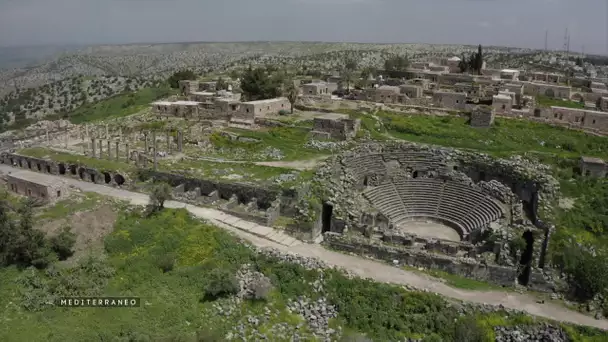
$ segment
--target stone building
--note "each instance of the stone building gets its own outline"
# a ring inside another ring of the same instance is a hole
[[[433,95],[433,104],[446,108],[461,110],[464,110],[466,107],[466,101],[467,95],[466,93],[462,93],[443,91],[435,91]]]
[[[550,111],[548,113],[549,117],[544,117],[551,120],[566,122],[573,125],[579,126],[583,128],[589,128],[604,131],[608,131],[608,113],[605,112],[582,109],[552,106]],[[547,112],[542,112],[544,116]]]
[[[269,99],[255,101],[243,102],[240,104],[241,114],[245,115],[249,114],[253,115],[250,117],[261,117],[265,116],[269,114],[277,114],[281,110],[288,110],[292,107],[288,99],[284,97],[279,98]]]
[[[513,104],[513,99],[512,97],[505,94],[501,94],[493,96],[492,106],[495,113],[501,115],[509,115],[511,112]]]
[[[500,79],[510,81],[515,81],[519,80],[520,71],[519,70],[509,69],[504,69],[500,71]]]
[[[67,197],[68,193],[68,187],[66,181],[50,180],[42,174],[24,170],[13,172],[7,176],[7,186],[12,192],[50,203],[62,198]]]
[[[400,90],[400,93],[406,96],[411,99],[416,98],[421,98],[423,95],[423,88],[420,86],[415,85],[411,84],[407,84],[399,86]]]
[[[569,86],[562,86],[554,84],[541,83],[527,82],[521,82],[524,86],[524,94],[534,96],[541,95],[553,98],[570,99],[572,94],[572,88]]]
[[[407,97],[401,94],[401,89],[397,86],[381,86],[376,88],[365,89],[365,97],[366,101],[374,102],[379,103],[406,103]]]
[[[152,107],[153,111],[161,115],[170,116],[180,117],[185,118],[193,118],[198,116],[198,108],[201,102],[193,101],[177,101],[173,102],[165,101],[158,101],[152,103]]]
[[[549,83],[553,83],[557,84],[561,83],[564,77],[565,76],[560,74],[554,73],[536,72],[532,72],[534,73],[531,73],[530,77],[532,81]]]
[[[360,119],[350,119],[348,115],[335,113],[328,113],[319,117],[315,117],[313,121],[313,128],[311,132],[314,137],[329,139],[347,140],[355,137],[360,128]]]
[[[600,97],[598,103],[599,104],[598,109],[602,111],[608,111],[608,97]]]
[[[323,95],[331,95],[334,91],[338,90],[338,83],[315,82],[313,83],[304,84],[301,86],[303,95],[310,95],[314,96]]]
[[[446,63],[449,69],[449,72],[452,73],[456,73],[461,72],[460,67],[461,58],[455,56],[454,57],[448,58]]]
[[[605,161],[599,158],[587,157],[583,156],[580,160],[579,165],[581,172],[584,176],[599,178],[603,178],[607,176],[608,170],[608,166]]]
[[[477,106],[472,110],[470,123],[471,127],[490,127],[494,122],[495,116],[494,112],[491,107],[485,106]]]
[[[473,98],[482,96],[482,88],[480,84],[475,83],[471,82],[469,83],[459,82],[454,85],[454,89],[456,92],[465,93],[469,96],[467,97],[473,97]]]
[[[182,94],[185,95],[190,95],[191,93],[199,91],[199,83],[198,81],[188,80],[181,80],[177,83],[179,84],[179,88]]]

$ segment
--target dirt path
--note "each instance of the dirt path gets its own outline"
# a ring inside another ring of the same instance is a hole
[[[230,160],[226,159],[209,157],[205,157],[191,158],[193,160],[199,160],[215,162],[219,163],[236,164],[240,164],[249,163],[262,166],[288,168],[295,169],[300,171],[313,169],[325,159],[329,158],[329,156],[323,156],[307,160],[283,161],[259,161],[261,162],[248,161]]]
[[[331,265],[343,267],[364,278],[371,278],[377,281],[406,285],[432,292],[448,297],[469,302],[496,305],[502,305],[507,308],[525,311],[529,314],[564,322],[590,326],[602,329],[608,330],[608,320],[598,320],[580,313],[552,303],[539,304],[533,296],[508,292],[494,291],[471,291],[452,288],[439,280],[425,275],[407,271],[376,261],[357,256],[343,254],[328,250],[319,245],[313,244],[302,244],[288,247],[238,229],[230,225],[219,222],[219,215],[226,215],[216,210],[202,208],[175,201],[168,201],[165,206],[172,208],[184,208],[196,216],[205,219],[218,226],[228,230],[260,247],[272,247],[283,251],[296,253],[304,256],[318,258]],[[50,175],[43,175],[49,179],[62,179],[84,191],[89,191],[116,198],[129,201],[133,204],[143,205],[148,203],[148,196],[144,194],[118,189],[68,178]],[[6,165],[0,165],[0,172],[5,173],[20,170]]]

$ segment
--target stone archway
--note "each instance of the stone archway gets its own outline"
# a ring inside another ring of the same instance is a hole
[[[112,181],[112,179],[111,175],[107,172],[103,172],[102,175],[103,173],[104,181],[107,185],[108,184]]]
[[[65,175],[66,171],[66,169],[65,164],[61,163],[59,164],[58,165],[58,170],[60,175]]]
[[[575,93],[571,95],[571,99],[572,101],[581,102],[581,103],[584,102],[584,97],[579,93]]]
[[[119,186],[124,184],[125,182],[125,178],[120,174],[115,174],[114,177],[114,182]]]
[[[555,91],[552,89],[546,89],[544,93],[544,95],[548,97],[553,98],[555,97]]]
[[[70,173],[73,175],[77,175],[77,165],[73,164],[71,165],[70,166]]]
[[[81,168],[78,169],[78,174],[81,180],[84,180],[85,178],[85,169],[81,167]]]

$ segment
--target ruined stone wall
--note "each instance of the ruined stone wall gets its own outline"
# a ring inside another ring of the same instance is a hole
[[[140,177],[144,179],[153,179],[157,181],[165,182],[174,187],[183,185],[185,193],[199,187],[201,196],[207,196],[216,191],[220,199],[228,200],[235,194],[241,204],[248,204],[253,198],[257,199],[258,207],[264,210],[270,207],[273,201],[279,196],[279,190],[270,190],[255,187],[251,185],[236,183],[227,183],[211,180],[207,180],[183,176],[181,175],[149,170],[140,170]]]
[[[420,252],[388,246],[383,244],[375,244],[364,239],[356,239],[339,234],[327,233],[324,236],[324,244],[333,249],[345,252],[352,253],[393,263],[397,260],[398,264],[437,270],[477,280],[504,286],[512,286],[516,284],[518,272],[515,268],[487,264],[468,258],[457,258],[426,252]],[[552,292],[554,286],[546,280],[542,273],[533,270],[528,287],[536,291],[547,292]]]
[[[494,122],[495,117],[492,109],[480,106],[476,106],[472,111],[470,121],[470,125],[473,127],[479,127],[481,128],[486,127],[490,127]]]

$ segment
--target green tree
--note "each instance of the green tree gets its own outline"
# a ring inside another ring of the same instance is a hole
[[[477,54],[475,56],[475,70],[480,76],[483,66],[483,56],[482,47],[483,46],[479,45]]]
[[[353,82],[355,77],[355,72],[358,66],[358,64],[356,60],[352,58],[346,58],[343,65],[341,69],[341,77],[343,82],[346,83],[347,88],[347,92],[350,91],[350,86]]]
[[[560,256],[559,263],[567,277],[567,280],[570,286],[571,292],[577,299],[584,301],[592,299],[598,294],[608,292],[608,251],[590,246],[567,245]]]
[[[154,212],[164,209],[164,204],[166,201],[171,199],[172,195],[171,196],[172,190],[170,185],[166,183],[157,183],[152,189],[150,196],[150,204]]]
[[[14,263],[25,267],[32,266],[39,268],[43,268],[49,265],[53,260],[53,255],[48,241],[42,231],[33,228],[33,209],[36,205],[35,201],[28,198],[23,203],[16,212],[19,214],[19,223],[15,226],[16,234],[16,239],[10,247],[12,250],[10,254],[12,259],[12,263]]]
[[[396,77],[398,72],[406,71],[410,64],[407,56],[403,55],[393,55],[386,58],[384,64],[384,70],[388,73],[389,77]]]
[[[216,82],[216,90],[226,90],[228,87],[228,83],[222,78],[224,77],[219,77],[217,81]]]
[[[169,77],[168,82],[170,86],[170,87],[175,89],[179,88],[179,81],[184,80],[192,80],[196,79],[196,77],[195,73],[191,70],[183,70],[176,72],[171,76]]]
[[[296,86],[294,80],[291,80],[287,82],[284,88],[284,96],[289,100],[290,104],[290,113],[292,113],[293,115],[294,107],[294,106],[298,98],[299,93],[299,89]]]
[[[76,235],[72,232],[70,227],[66,225],[59,234],[51,238],[50,241],[51,248],[57,255],[60,260],[65,260],[74,254],[73,248],[76,242]]]
[[[258,67],[254,69],[250,66],[243,74],[241,80],[241,88],[243,95],[250,101],[275,98],[280,96],[283,81],[281,73],[276,73],[272,75],[268,73],[267,68]]]

